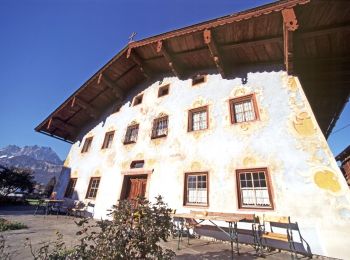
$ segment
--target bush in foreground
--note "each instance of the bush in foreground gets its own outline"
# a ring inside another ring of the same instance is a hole
[[[95,222],[84,219],[76,224],[82,228],[77,233],[79,240],[77,245],[72,248],[68,248],[63,241],[63,236],[58,233],[58,239],[54,242],[45,242],[40,249],[34,250],[30,244],[31,251],[35,259],[137,259],[170,259],[174,257],[175,253],[168,249],[163,249],[159,244],[160,241],[166,241],[171,234],[173,227],[170,215],[171,211],[159,195],[155,203],[151,203],[145,199],[141,198],[132,203],[128,201],[120,201],[118,205],[111,211],[112,220],[103,220]]]

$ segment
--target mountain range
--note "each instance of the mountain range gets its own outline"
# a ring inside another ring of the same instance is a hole
[[[0,165],[11,167],[11,166],[21,168],[29,169],[33,171],[34,177],[37,183],[47,184],[51,178],[56,177],[56,181],[57,180],[63,166],[63,162],[53,150],[49,147],[41,147],[36,145],[30,146],[19,147],[15,145],[10,145],[0,149]]]

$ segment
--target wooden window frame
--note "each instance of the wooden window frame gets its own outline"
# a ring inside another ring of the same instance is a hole
[[[207,80],[207,74],[199,74],[192,77],[192,86],[200,85],[201,84],[206,82]]]
[[[197,207],[209,207],[209,185],[209,173],[207,172],[187,172],[185,173],[184,184],[184,197],[183,204],[184,206]],[[207,198],[207,202],[206,204],[196,203],[192,203],[188,202],[188,196],[187,198],[188,189],[187,191],[188,183],[188,177],[192,175],[198,176],[200,175],[204,175],[206,176],[206,180]]]
[[[158,98],[161,97],[165,96],[169,94],[170,84],[166,84],[166,85],[159,87],[158,92]],[[164,95],[163,91],[166,90],[166,92]]]
[[[270,177],[270,175],[267,168],[247,168],[245,169],[237,169],[236,172],[236,182],[237,192],[238,204],[238,208],[244,210],[244,209],[265,210],[274,210],[274,202],[272,194],[272,185]],[[266,183],[270,202],[271,205],[266,207],[262,206],[243,206],[242,203],[241,189],[240,182],[240,174],[242,173],[246,173],[249,172],[264,172],[265,174]]]
[[[256,100],[256,97],[255,93],[251,93],[253,94],[250,94],[235,98],[229,100],[229,106],[231,119],[231,123],[233,124],[237,124],[249,122],[253,122],[259,120],[260,118],[259,112]],[[240,103],[246,101],[251,101],[251,102],[253,105],[253,107],[255,115],[255,119],[247,121],[240,122],[236,122],[234,107],[234,104]]]
[[[70,178],[67,186],[65,192],[64,197],[67,198],[72,198],[73,194],[74,194],[75,188],[77,182],[77,178]]]
[[[100,184],[101,178],[102,177],[91,177],[90,179],[88,188],[86,194],[85,198],[88,199],[96,199],[98,192]],[[99,182],[98,181],[98,186],[97,188],[93,188],[91,187],[94,180],[98,180]],[[92,191],[92,189],[95,189],[96,191],[95,196],[90,196],[90,194]]]
[[[83,147],[81,151],[81,153],[86,153],[90,151],[93,139],[93,137],[89,137],[85,139]]]
[[[188,113],[188,132],[192,132],[201,131],[209,129],[209,110],[207,105],[205,106],[204,106],[189,110]],[[204,111],[204,110],[206,111],[206,115],[207,127],[203,129],[194,130],[193,127],[193,115],[194,113]]]
[[[103,143],[101,149],[108,149],[112,147],[112,144],[114,137],[115,132],[114,130],[112,131],[106,132],[105,135]],[[110,136],[112,136],[111,145],[110,147],[108,147],[109,139]]]
[[[143,99],[143,94],[140,94],[135,97],[134,98],[133,102],[133,106],[136,106],[142,103]]]
[[[125,134],[124,141],[123,143],[125,144],[129,144],[136,143],[137,139],[138,139],[139,125],[140,124],[133,124],[135,125],[130,125],[128,126]],[[128,135],[128,131],[132,131],[130,130],[134,128],[137,128],[137,134],[136,139],[135,141],[130,139],[131,140],[128,140],[126,139]]]
[[[165,137],[168,135],[169,120],[167,115],[165,116],[159,117],[153,120],[152,131],[151,135],[151,139],[153,139]],[[165,134],[157,135],[157,124],[162,120],[163,120],[166,119],[167,123],[166,132]]]

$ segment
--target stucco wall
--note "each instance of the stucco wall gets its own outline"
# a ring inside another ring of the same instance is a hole
[[[76,198],[84,200],[90,177],[101,176],[101,181],[96,200],[95,218],[104,217],[108,209],[119,200],[123,178],[121,172],[129,169],[132,160],[145,160],[145,169],[152,170],[147,189],[147,195],[151,199],[160,193],[171,207],[182,213],[199,208],[183,206],[184,172],[208,171],[209,175],[209,206],[207,211],[256,213],[261,215],[265,213],[291,216],[292,220],[299,222],[303,234],[311,246],[313,253],[343,258],[350,255],[350,249],[348,245],[350,229],[350,193],[345,181],[319,128],[297,78],[287,76],[284,71],[276,72],[249,73],[247,83],[242,85],[241,79],[226,80],[215,74],[208,75],[206,82],[195,86],[191,86],[191,80],[182,81],[174,77],[169,77],[153,83],[146,87],[140,86],[137,93],[144,93],[142,104],[133,107],[129,101],[123,105],[119,112],[109,115],[91,129],[85,137],[94,136],[90,152],[82,154],[81,150],[84,140],[73,145],[65,163],[66,168],[59,186],[66,187],[68,176],[79,177],[76,186]],[[238,206],[235,169],[267,167],[271,179],[274,210],[239,210]],[[231,125],[228,100],[237,97],[255,92],[260,116],[260,121]],[[187,132],[188,109],[209,105],[209,129],[201,131]],[[169,129],[167,138],[150,139],[153,120],[161,114],[167,114],[169,118]],[[137,144],[124,145],[123,141],[127,126],[134,121],[140,124]],[[101,150],[105,132],[115,130],[112,149]],[[169,95],[158,98],[158,87],[170,83]],[[61,197],[65,188],[60,188]]]

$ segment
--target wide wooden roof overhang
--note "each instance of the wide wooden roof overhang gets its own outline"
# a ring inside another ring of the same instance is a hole
[[[183,79],[194,73],[215,69],[225,78],[235,77],[246,68],[257,65],[282,64],[288,73],[299,77],[323,133],[328,137],[349,97],[350,66],[350,5],[346,1],[304,0],[284,0],[213,20],[165,33],[139,41],[131,42],[75,92],[40,124],[34,130],[70,142],[75,142],[83,127],[101,114],[105,109],[113,104],[121,105],[124,97],[134,87],[142,82],[149,81],[162,74],[172,74]]]

